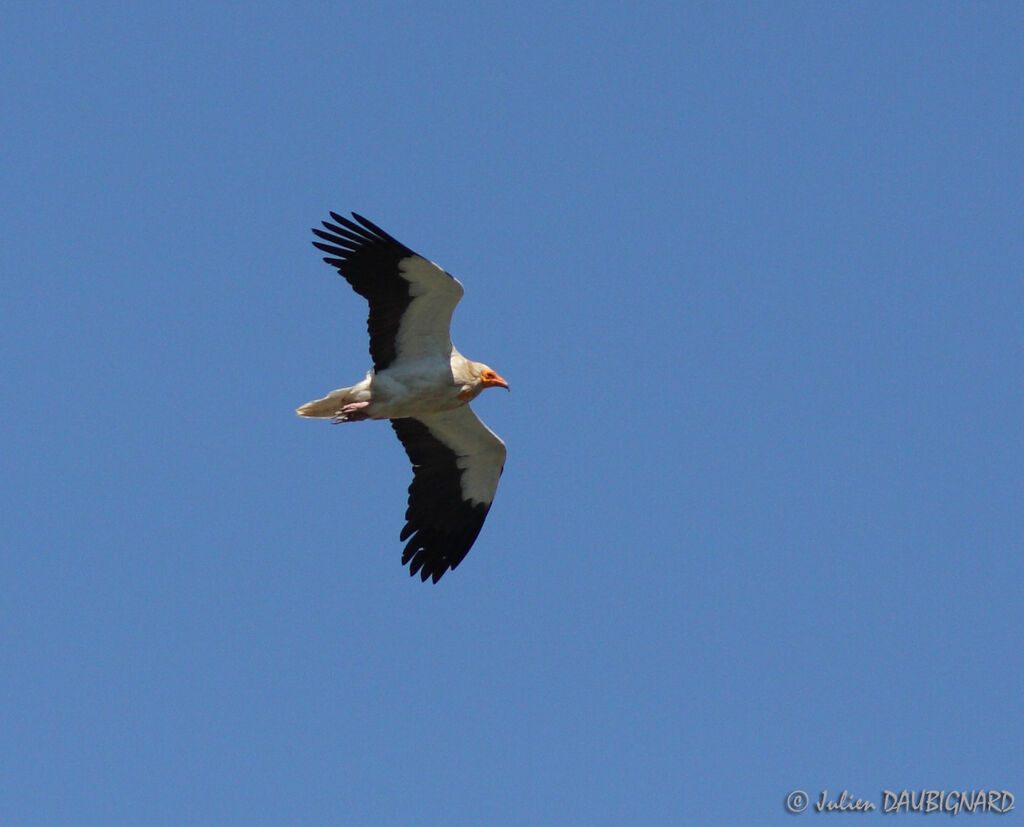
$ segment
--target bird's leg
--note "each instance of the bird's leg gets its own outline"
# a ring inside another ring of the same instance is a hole
[[[336,424],[352,421],[359,421],[367,419],[369,415],[363,410],[370,405],[370,401],[363,401],[346,404],[332,417],[332,422]]]

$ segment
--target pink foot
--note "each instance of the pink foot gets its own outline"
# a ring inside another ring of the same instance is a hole
[[[367,419],[369,415],[363,410],[369,407],[370,402],[366,401],[352,403],[346,404],[331,420],[336,424],[352,421],[359,421]]]

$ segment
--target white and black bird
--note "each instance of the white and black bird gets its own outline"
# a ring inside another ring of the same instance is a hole
[[[506,458],[506,446],[471,410],[468,403],[487,387],[509,388],[508,383],[487,365],[467,359],[452,345],[449,328],[452,314],[464,291],[461,283],[437,265],[420,256],[363,217],[353,213],[354,222],[331,211],[332,222],[322,221],[324,229],[312,230],[320,240],[312,242],[357,292],[369,301],[368,333],[373,368],[355,385],[335,390],[296,409],[299,416],[330,419],[337,423],[374,419],[389,419],[413,466],[405,525],[399,539],[406,542],[401,563],[410,565],[410,574],[437,582],[447,570],[456,568],[475,542],[491,505]]]

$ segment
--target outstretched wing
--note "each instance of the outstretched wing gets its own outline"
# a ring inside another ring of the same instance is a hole
[[[462,285],[440,267],[417,254],[366,219],[353,212],[354,222],[331,211],[332,222],[322,221],[324,230],[314,228],[313,233],[323,241],[313,241],[315,247],[328,254],[324,261],[334,266],[356,292],[369,301],[368,329],[370,340],[370,351],[375,370],[380,372],[396,361],[438,357],[447,359],[451,351],[450,324],[453,311],[463,294]]]
[[[481,529],[494,497],[506,456],[505,444],[465,405],[450,411],[411,418],[390,420],[412,463],[414,475],[409,491],[406,522],[399,539],[408,542],[403,552],[402,563],[410,565],[410,575],[419,572],[423,582],[430,578],[436,583],[447,570],[456,568],[471,548]]]

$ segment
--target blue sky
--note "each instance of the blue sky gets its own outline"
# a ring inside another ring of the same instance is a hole
[[[789,824],[787,793],[845,790],[880,805],[883,789],[1009,789],[1024,803],[1022,577],[1024,281],[1024,12],[1017,3],[650,3],[646,4],[302,3],[8,4],[0,14],[4,281],[0,597],[0,820],[5,824]],[[483,394],[474,408],[508,443],[509,457],[493,510],[471,555],[435,587],[407,576],[398,539],[411,470],[390,428],[380,422],[340,427],[297,419],[296,405],[360,378],[368,366],[364,305],[312,249],[310,229],[331,211],[359,211],[465,283],[452,334],[463,353],[496,367],[513,392]]]

